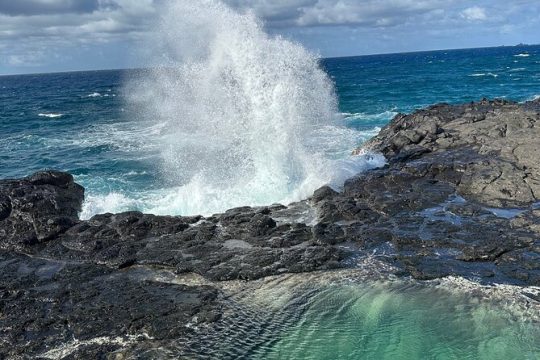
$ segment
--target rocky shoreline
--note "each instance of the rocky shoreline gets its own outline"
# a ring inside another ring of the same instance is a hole
[[[540,119],[540,100],[521,104],[499,100],[457,105],[438,104],[408,115],[398,115],[379,134],[356,152],[381,152],[389,162],[384,168],[372,170],[348,180],[339,192],[327,187],[317,190],[311,198],[288,206],[276,205],[259,208],[242,207],[209,217],[183,217],[157,216],[136,212],[97,215],[85,222],[78,219],[85,192],[67,173],[44,171],[19,180],[0,180],[0,321],[0,358],[124,358],[142,349],[149,349],[192,336],[201,327],[223,321],[226,307],[219,283],[234,280],[250,281],[283,274],[361,268],[366,266],[366,259],[378,264],[377,270],[398,276],[426,280],[458,276],[482,283],[540,286]],[[163,277],[199,276],[198,282],[161,281]],[[72,344],[69,352],[50,352],[64,344]],[[537,305],[538,296],[530,293],[530,300]]]

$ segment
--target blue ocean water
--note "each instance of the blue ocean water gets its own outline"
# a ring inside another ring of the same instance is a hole
[[[0,178],[9,178],[25,176],[35,171],[49,168],[69,171],[86,189],[88,198],[92,203],[87,207],[85,217],[97,212],[137,209],[145,210],[144,204],[149,198],[166,196],[166,189],[177,184],[172,184],[160,167],[161,150],[152,139],[159,135],[162,130],[158,124],[142,126],[137,108],[128,101],[130,88],[125,86],[126,82],[139,76],[136,70],[100,71],[26,75],[0,77]],[[340,156],[349,153],[352,148],[373,135],[398,112],[408,113],[415,109],[439,102],[458,103],[479,100],[484,97],[525,101],[540,96],[540,45],[475,49],[439,51],[326,59],[322,60],[322,66],[334,82],[339,101],[339,111],[344,128],[353,131],[353,145],[349,133],[347,141],[329,147]],[[176,212],[163,207],[160,212]]]

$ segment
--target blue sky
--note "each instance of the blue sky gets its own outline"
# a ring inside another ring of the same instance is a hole
[[[489,1],[431,0],[222,0],[240,11],[253,10],[264,22],[268,32],[295,40],[325,57],[440,49],[509,45],[520,43],[540,44],[540,0]],[[134,67],[143,65],[137,56],[146,36],[154,30],[160,3],[173,0],[0,0],[0,74]]]

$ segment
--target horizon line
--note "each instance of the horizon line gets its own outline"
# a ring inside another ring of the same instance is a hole
[[[399,55],[423,53],[433,52],[452,51],[482,49],[490,49],[506,47],[529,47],[540,46],[540,43],[536,44],[528,44],[518,43],[520,44],[512,45],[484,46],[478,47],[455,48],[420,50],[397,52],[386,52],[369,54],[355,55],[332,56],[326,57],[319,57],[320,60],[327,60],[353,58],[387,55]],[[91,69],[73,70],[68,70],[44,72],[4,74],[0,74],[0,77],[36,75],[59,74],[86,72],[115,71],[130,71],[150,69],[152,67],[126,67],[124,68]]]

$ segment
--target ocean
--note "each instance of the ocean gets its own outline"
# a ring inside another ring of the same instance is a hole
[[[253,190],[255,195],[245,198],[233,191],[238,200],[213,202],[193,188],[183,193],[178,190],[202,174],[209,177],[237,169],[233,163],[221,168],[202,156],[204,149],[193,152],[191,161],[183,157],[190,142],[196,142],[197,138],[190,139],[189,127],[172,133],[159,112],[164,109],[173,114],[177,122],[183,122],[183,111],[189,112],[191,104],[181,101],[182,92],[175,88],[169,89],[175,96],[166,104],[153,104],[152,112],[140,108],[147,103],[134,100],[133,92],[155,87],[142,70],[107,70],[95,71],[7,76],[0,77],[0,174],[2,178],[17,178],[45,168],[69,171],[86,189],[87,200],[82,216],[87,218],[96,213],[140,210],[163,214],[213,213],[237,205],[261,205],[274,202],[299,199],[330,178],[318,179],[291,198],[282,195],[299,189],[288,187],[294,178],[289,169],[300,161],[296,159],[284,167],[281,163],[292,156],[288,153],[277,159],[275,167],[266,172],[258,171],[260,187]],[[312,124],[316,129],[302,145],[321,151],[323,157],[331,160],[336,172],[341,180],[365,168],[379,166],[385,161],[370,156],[359,165],[351,166],[350,151],[374,135],[398,113],[407,113],[438,102],[459,103],[479,100],[485,97],[522,101],[530,100],[540,95],[540,46],[506,47],[437,51],[324,59],[319,62],[333,84],[338,102],[331,119],[318,119]],[[230,132],[241,137],[253,136],[255,145],[265,141],[263,126],[277,116],[285,118],[278,133],[267,132],[276,138],[268,140],[272,144],[308,128],[282,127],[296,121],[289,113],[285,116],[269,113],[268,108],[253,109],[240,120],[248,122],[245,132],[241,132],[244,123],[234,124],[234,111],[231,124],[218,130],[222,133]],[[265,195],[265,181],[284,169],[285,189]],[[212,138],[211,130],[199,124],[222,119],[220,114],[213,114],[211,118],[197,117],[197,129],[192,133],[203,138]],[[225,182],[210,191],[214,199],[222,199],[230,184]],[[264,151],[264,162],[270,163],[276,152]],[[196,167],[202,162],[209,165],[204,168]],[[182,202],[198,202],[187,207]],[[249,186],[243,186],[242,191],[249,192]],[[242,99],[253,100],[249,94]],[[250,124],[252,118],[260,119]],[[278,102],[272,105],[286,106]]]

